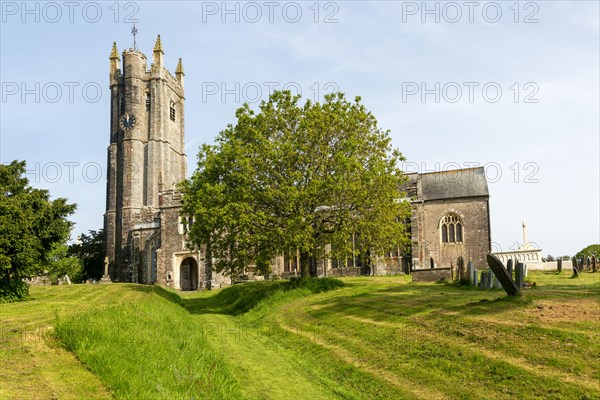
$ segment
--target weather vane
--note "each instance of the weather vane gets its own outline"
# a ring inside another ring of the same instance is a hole
[[[137,51],[136,37],[137,33],[138,32],[136,26],[135,28],[135,24],[133,24],[133,28],[132,28],[131,32],[133,36],[133,47],[134,51]]]

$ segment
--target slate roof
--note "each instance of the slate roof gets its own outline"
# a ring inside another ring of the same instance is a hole
[[[488,186],[483,167],[471,168],[418,174],[421,185],[421,193],[423,201],[443,199],[489,196]]]

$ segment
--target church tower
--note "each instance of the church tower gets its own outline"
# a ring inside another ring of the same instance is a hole
[[[160,246],[160,225],[159,198],[160,192],[175,189],[177,184],[186,178],[186,157],[184,149],[184,73],[180,58],[173,76],[164,66],[164,54],[160,34],[154,45],[151,66],[147,68],[147,58],[137,47],[134,39],[134,46],[120,55],[114,42],[110,56],[110,79],[111,109],[110,138],[108,149],[106,210],[104,224],[106,239],[106,250],[111,278],[117,281],[152,283],[157,281],[156,251]]]

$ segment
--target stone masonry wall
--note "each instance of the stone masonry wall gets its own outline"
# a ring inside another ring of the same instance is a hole
[[[465,266],[470,260],[475,263],[476,268],[482,268],[487,266],[486,256],[491,249],[489,226],[489,210],[487,197],[472,198],[451,200],[438,200],[426,202],[422,205],[421,222],[422,243],[417,243],[417,252],[423,253],[420,262],[420,268],[430,268],[430,258],[433,258],[435,267],[445,267],[456,266],[459,255],[464,258]],[[450,213],[458,215],[462,222],[463,230],[463,243],[442,243],[440,229],[441,218]]]

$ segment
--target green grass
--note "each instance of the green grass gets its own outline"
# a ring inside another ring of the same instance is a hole
[[[91,313],[85,313],[67,319],[57,318],[55,335],[87,365],[92,372],[100,376],[118,398],[131,399],[146,399],[161,398],[178,399],[209,398],[213,399],[238,398],[240,394],[239,384],[226,367],[222,358],[208,344],[202,326],[192,319],[184,308],[156,296],[152,287],[139,286],[134,289],[144,291],[146,295],[132,303],[109,306]]]
[[[117,284],[102,286],[82,285],[32,289],[33,301],[1,306],[3,331],[2,354],[16,356],[0,374],[0,398],[106,398],[111,394],[118,398],[181,398],[318,399],[335,398],[358,399],[446,398],[485,399],[600,399],[600,273],[586,273],[574,280],[566,273],[531,271],[528,280],[536,282],[536,288],[525,290],[523,298],[507,298],[502,290],[480,290],[449,284],[412,284],[409,277],[346,277],[342,288],[334,280],[301,282],[261,282],[239,285],[217,291],[181,294],[159,287]],[[31,379],[42,379],[53,390],[39,389],[31,397],[19,388]],[[81,360],[81,364],[55,343],[55,336]],[[62,384],[65,376],[72,376],[71,381],[80,383],[85,389]],[[32,342],[28,337],[40,331],[46,332]],[[51,373],[57,364],[61,373]]]
[[[133,302],[139,298],[139,292],[130,289],[134,286],[120,285],[111,286],[81,285],[66,286],[31,287],[31,300],[10,304],[0,304],[0,399],[111,399],[111,395],[99,378],[84,368],[72,354],[59,345],[52,335],[53,322],[57,314],[65,317],[110,303]]]

